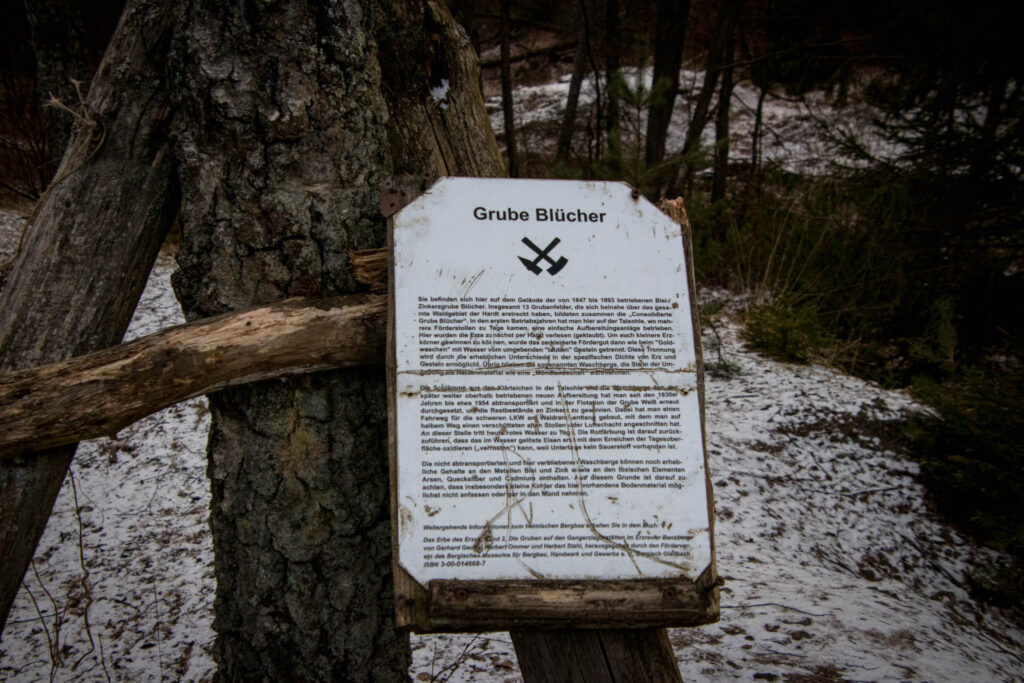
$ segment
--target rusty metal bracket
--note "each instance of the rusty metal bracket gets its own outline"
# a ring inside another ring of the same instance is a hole
[[[390,178],[384,181],[379,198],[380,213],[383,217],[389,218],[399,211],[432,186],[438,178],[428,171],[418,175],[403,175]]]
[[[403,208],[409,201],[407,193],[394,185],[392,180],[387,180],[382,189],[380,195],[379,203],[381,215],[388,219]]]

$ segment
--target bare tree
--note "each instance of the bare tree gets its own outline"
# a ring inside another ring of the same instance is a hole
[[[712,110],[711,103],[722,71],[726,64],[724,55],[727,45],[727,37],[733,33],[744,0],[725,0],[719,8],[715,34],[708,50],[705,66],[705,76],[690,121],[671,190],[673,194],[684,195],[688,194],[695,168],[691,158],[699,148],[701,137],[710,117]]]
[[[645,163],[648,168],[653,168],[664,160],[667,134],[679,88],[679,80],[690,6],[689,0],[659,0],[657,4],[657,14],[654,45],[653,81],[649,100],[645,147]]]
[[[731,105],[733,86],[735,34],[735,25],[724,38],[723,59],[725,63],[722,69],[721,84],[716,118],[715,135],[714,168],[714,176],[711,195],[712,202],[724,199],[726,191],[730,140],[729,140]]]
[[[583,4],[587,0],[580,0],[577,34],[577,40],[573,60],[573,69],[570,81],[570,85],[556,149],[556,162],[564,164],[568,160],[572,139],[576,126],[577,111],[582,82],[586,72],[587,60],[587,39],[583,14],[585,10]]]

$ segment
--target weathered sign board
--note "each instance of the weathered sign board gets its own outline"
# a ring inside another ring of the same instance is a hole
[[[712,508],[703,426],[701,370],[686,230],[623,183],[444,178],[394,216],[391,222],[391,326],[389,358],[397,623],[423,632],[525,627],[640,627],[706,623],[718,619]]]

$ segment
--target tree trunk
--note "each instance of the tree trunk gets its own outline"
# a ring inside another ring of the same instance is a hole
[[[245,308],[296,295],[340,294],[356,288],[346,251],[382,245],[384,234],[377,207],[377,190],[386,175],[385,113],[369,3],[233,4],[210,0],[191,3],[172,58],[182,97],[178,152],[183,194],[182,241],[174,287],[189,320]],[[224,390],[209,397],[212,416],[208,471],[212,489],[211,514],[217,586],[214,626],[220,680],[405,680],[409,661],[407,641],[394,632],[391,605],[388,498],[381,368],[318,374]]]
[[[726,0],[720,8],[715,35],[706,60],[705,76],[688,129],[681,154],[682,159],[672,194],[685,196],[689,191],[695,169],[691,157],[699,147],[702,134],[710,118],[711,104],[721,71],[725,64],[724,55],[728,36],[733,33],[741,8],[743,0]]]
[[[377,195],[396,165],[427,174],[498,175],[504,172],[479,92],[475,60],[467,38],[440,6],[396,0],[376,12],[376,3],[252,5],[243,10],[210,0],[192,4],[173,60],[183,94],[178,152],[183,184],[183,241],[175,287],[190,320],[295,295],[333,295],[356,287],[347,251],[384,245],[386,235]],[[211,396],[212,425],[209,452],[216,577],[216,659],[223,679],[348,680],[406,680],[409,661],[407,638],[394,630],[384,380],[382,366],[361,370],[328,372],[225,390]]]
[[[500,28],[501,40],[501,77],[502,103],[504,122],[504,132],[508,161],[508,172],[511,177],[515,178],[520,176],[516,141],[512,87],[510,67],[510,36],[511,28],[509,0],[501,0]]]
[[[469,45],[466,34],[441,5],[427,1],[424,12],[417,3],[406,0],[386,0],[376,32],[383,82],[388,84],[383,91],[389,114],[387,126],[391,171],[395,175],[425,176],[435,178],[442,175],[495,177],[507,175],[483,100],[477,57]],[[443,99],[434,95],[445,81],[448,85]]]
[[[127,327],[161,243],[177,209],[178,197],[167,133],[171,112],[165,80],[165,51],[178,4],[164,0],[138,0],[128,5],[87,97],[89,124],[78,127],[54,179],[28,224],[21,248],[0,298],[0,370],[20,369],[63,359],[118,343]],[[75,449],[68,447],[0,464],[0,555],[4,564],[0,576],[0,620],[4,620],[41,534]]]
[[[721,83],[715,129],[714,175],[711,196],[712,202],[724,199],[726,194],[729,150],[729,142],[731,103],[733,88],[733,75],[734,31],[726,37],[726,46],[723,53],[726,64],[722,70]]]
[[[690,6],[689,0],[658,0],[654,50],[653,80],[649,103],[645,147],[645,162],[648,169],[658,166],[664,159],[668,131],[677,94]]]
[[[577,109],[582,82],[586,71],[586,42],[585,25],[580,15],[577,41],[574,53],[573,68],[565,109],[556,150],[556,163],[565,164],[568,160],[573,135],[576,125]]]
[[[592,104],[592,116],[588,118],[588,160],[593,164],[601,160],[603,156],[603,116],[605,111],[604,100],[604,90],[600,76],[600,70],[596,60],[594,46],[591,41],[592,31],[590,15],[593,0],[579,0],[582,23],[582,32],[585,38],[585,51],[592,73],[594,92],[594,100]]]
[[[606,129],[608,134],[610,157],[609,161],[613,172],[617,174],[621,166],[620,105],[621,92],[623,88],[620,69],[620,35],[619,6],[617,0],[606,0],[605,43],[605,61],[607,102]]]
[[[760,184],[760,176],[762,161],[763,117],[763,106],[768,91],[766,87],[762,86],[758,86],[759,89],[757,102],[755,110],[755,118],[751,136],[751,162],[752,175],[755,178],[759,188]]]

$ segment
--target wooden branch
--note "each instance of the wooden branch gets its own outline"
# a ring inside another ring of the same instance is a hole
[[[97,436],[111,435],[135,421],[175,403],[230,386],[281,376],[353,365],[383,363],[386,332],[387,296],[367,294],[342,296],[319,300],[293,299],[239,313],[228,314],[174,327],[125,344],[61,362],[0,376],[0,450],[0,460]]]

